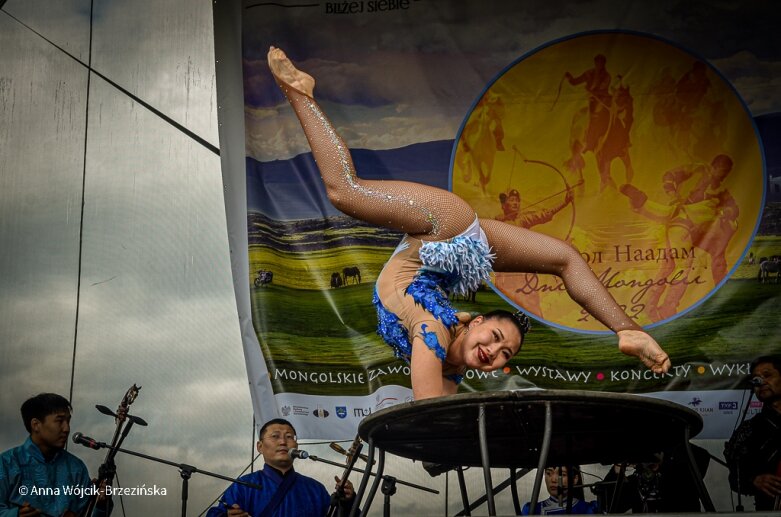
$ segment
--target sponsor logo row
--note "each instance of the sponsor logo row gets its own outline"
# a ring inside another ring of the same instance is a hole
[[[713,413],[716,408],[712,406],[703,403],[703,400],[695,396],[686,404],[699,413]],[[743,407],[739,401],[733,400],[729,400],[727,401],[718,401],[718,411],[724,413],[729,413],[737,411]],[[760,411],[762,407],[762,402],[751,400],[749,407],[750,415]]]
[[[410,402],[412,397],[402,400],[396,397],[382,397],[378,396],[374,405],[356,407],[345,405],[337,405],[331,406],[319,404],[313,407],[302,405],[286,404],[281,407],[280,410],[283,417],[298,416],[311,416],[315,418],[325,419],[334,415],[338,418],[345,419],[349,417],[358,418],[363,418],[381,409],[393,406],[402,402]]]

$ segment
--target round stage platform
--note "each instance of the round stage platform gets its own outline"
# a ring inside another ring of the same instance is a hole
[[[694,411],[675,403],[636,395],[581,391],[535,390],[523,391],[462,394],[401,404],[377,412],[364,419],[359,426],[359,434],[366,441],[371,437],[377,446],[389,453],[408,458],[447,465],[482,466],[478,422],[480,407],[485,410],[486,438],[491,467],[537,467],[545,429],[546,402],[552,412],[551,441],[547,465],[634,463],[654,461],[654,454],[681,443],[687,428],[690,438],[700,432],[703,426],[701,417]]]

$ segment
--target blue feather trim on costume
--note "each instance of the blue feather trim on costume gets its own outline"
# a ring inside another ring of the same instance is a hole
[[[397,315],[385,308],[382,304],[375,289],[373,297],[373,303],[377,312],[378,318],[377,334],[393,349],[395,357],[400,358],[409,364],[411,357],[412,349],[407,330],[401,323]],[[438,359],[444,364],[446,356],[446,351],[439,342],[436,332],[427,332],[427,324],[422,324],[420,334],[427,347],[433,351]],[[449,321],[457,322],[454,310],[448,306],[441,311],[437,311]],[[461,382],[463,376],[455,374],[446,377],[454,380],[457,384]],[[446,323],[449,327],[455,324]]]
[[[423,243],[419,251],[419,255],[424,266],[435,268],[447,273],[451,284],[443,287],[447,290],[456,294],[461,295],[476,291],[483,281],[489,281],[492,270],[492,262],[495,257],[486,243],[468,236],[459,236],[447,241],[428,241]]]
[[[378,319],[377,334],[393,349],[395,357],[402,359],[408,363],[410,362],[412,347],[408,337],[408,332],[394,313],[387,310],[382,304],[375,289],[373,296],[373,301],[377,314]]]

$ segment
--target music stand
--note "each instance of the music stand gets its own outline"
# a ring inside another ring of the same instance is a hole
[[[368,457],[373,460],[376,447],[382,460],[385,452],[411,459],[447,465],[483,467],[489,515],[495,515],[495,511],[490,468],[537,468],[530,509],[535,512],[545,467],[555,465],[634,463],[653,462],[657,453],[682,443],[687,451],[690,470],[698,489],[700,500],[707,511],[715,511],[689,447],[689,439],[701,431],[703,424],[699,414],[683,406],[667,401],[637,395],[568,390],[537,390],[531,391],[497,392],[461,394],[400,404],[374,413],[363,420],[359,426],[359,434],[369,445]],[[382,467],[378,466],[377,477],[370,490],[362,514],[367,514],[377,489]],[[353,515],[360,504],[368,482],[368,476],[364,476],[357,494]]]

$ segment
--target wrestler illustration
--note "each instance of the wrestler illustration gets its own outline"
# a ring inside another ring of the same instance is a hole
[[[685,249],[694,247],[706,252],[710,256],[711,279],[716,286],[725,278],[727,271],[726,250],[738,227],[739,206],[731,193],[724,185],[724,181],[733,169],[733,161],[728,155],[721,154],[714,157],[710,163],[689,164],[666,171],[663,175],[663,188],[670,199],[667,204],[650,200],[646,194],[632,185],[624,185],[619,189],[629,200],[632,210],[664,225],[668,249]],[[689,284],[685,282],[669,285],[659,280],[668,279],[675,270],[690,271],[694,260],[693,254],[678,258],[668,257],[663,261],[655,279],[658,283],[648,293],[647,311],[653,320],[658,321],[673,316]]]

